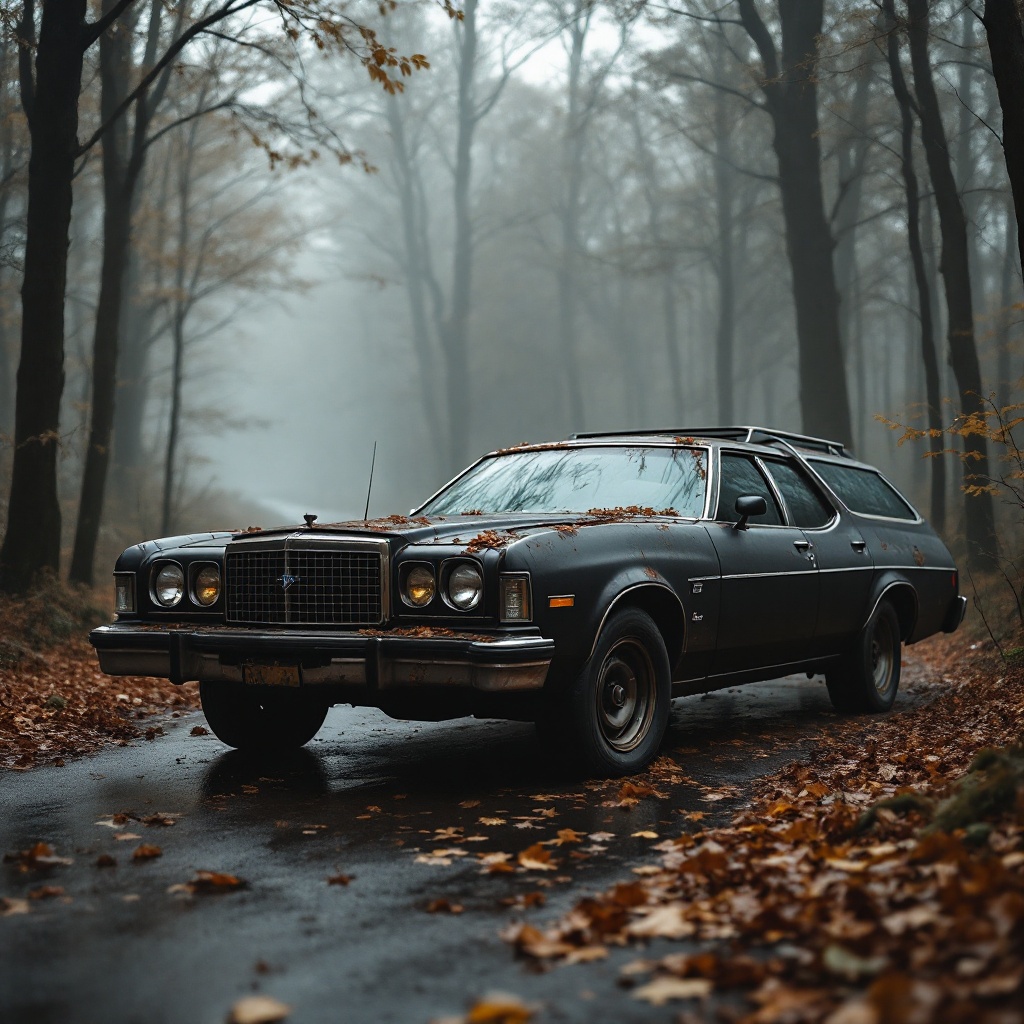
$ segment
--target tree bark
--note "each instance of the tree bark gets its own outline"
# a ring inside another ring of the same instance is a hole
[[[792,273],[799,349],[800,400],[804,430],[848,443],[852,442],[852,426],[839,323],[839,299],[833,264],[834,241],[825,212],[821,170],[816,78],[818,39],[822,32],[824,0],[777,0],[782,32],[781,63],[774,42],[755,5],[755,0],[739,0],[740,20],[756,46],[762,62],[761,86],[774,127],[773,145],[777,157],[788,255]]]
[[[565,374],[569,413],[574,430],[583,430],[586,425],[580,364],[578,331],[579,219],[582,186],[585,121],[582,100],[583,53],[591,16],[591,5],[584,0],[576,0],[571,18],[567,90],[567,110],[565,135],[563,141],[563,162],[565,186],[564,206],[561,212],[561,254],[557,271],[559,340]]]
[[[715,152],[714,171],[718,249],[716,265],[718,273],[718,311],[716,334],[716,368],[717,410],[720,423],[728,425],[734,422],[735,280],[734,276],[735,186],[732,167],[731,134],[725,92],[715,89],[714,98]],[[725,44],[721,43],[718,50],[720,57],[724,58]]]
[[[132,200],[137,174],[130,172],[126,150],[127,132],[124,118],[118,118],[109,128],[102,142],[102,171],[104,208],[102,257],[99,294],[94,331],[90,423],[72,558],[69,573],[70,582],[93,585],[93,565],[103,507],[114,417],[118,351],[124,280],[129,252]],[[102,122],[108,122],[120,105],[129,87],[132,33],[123,29],[102,34],[99,44]],[[113,0],[104,0],[103,13],[107,13]]]
[[[945,528],[945,493],[946,483],[945,464],[940,454],[943,448],[940,383],[930,291],[920,231],[920,194],[913,153],[913,124],[912,101],[900,63],[894,0],[883,0],[887,34],[887,58],[894,95],[900,112],[901,124],[901,168],[907,204],[908,226],[908,241],[918,302],[918,316],[920,327],[920,352],[925,375],[928,427],[937,434],[929,438],[931,481],[929,519],[935,530],[941,534]]]
[[[909,16],[907,27],[912,69],[919,112],[922,139],[939,215],[942,250],[940,269],[945,288],[948,317],[948,338],[950,359],[960,395],[962,414],[980,413],[984,409],[982,382],[974,332],[974,319],[970,280],[966,220],[950,161],[949,149],[932,76],[928,43],[929,23],[928,0],[906,0]],[[991,567],[996,557],[996,541],[991,493],[965,494],[965,519],[969,561],[977,568]],[[988,446],[984,436],[963,436],[965,486],[989,484]]]
[[[17,377],[14,454],[7,529],[0,553],[0,590],[23,593],[42,570],[60,571],[61,515],[57,487],[60,405],[64,382],[64,306],[75,155],[77,151],[78,106],[83,64],[86,0],[44,0],[33,82],[23,84],[31,147],[28,174],[28,200],[22,304],[21,356]],[[32,2],[25,5],[30,17]]]
[[[1024,270],[1024,2],[1020,0],[986,0],[983,17],[1003,119],[1002,144],[1013,197],[1017,224],[1018,255]]]

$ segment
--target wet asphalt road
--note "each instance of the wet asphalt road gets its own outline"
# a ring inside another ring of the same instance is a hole
[[[293,1006],[292,1022],[417,1022],[464,1011],[485,991],[503,990],[542,1004],[537,1022],[674,1020],[677,1008],[650,1008],[616,985],[619,967],[643,951],[614,950],[609,960],[538,974],[519,961],[497,933],[511,921],[524,918],[541,925],[649,858],[652,841],[630,836],[646,829],[668,838],[699,827],[681,815],[704,810],[702,825],[725,821],[756,780],[807,748],[823,724],[834,720],[822,682],[794,678],[675,701],[665,751],[696,784],[734,788],[735,798],[709,802],[707,789],[690,782],[670,788],[667,800],[645,799],[629,810],[601,805],[616,799],[618,783],[582,784],[552,775],[527,724],[465,720],[435,724],[393,722],[376,711],[335,708],[317,739],[297,755],[277,763],[253,763],[208,736],[189,735],[204,719],[196,712],[162,723],[167,735],[77,761],[0,778],[0,850],[15,852],[44,840],[74,863],[25,873],[6,863],[0,875],[0,895],[19,899],[41,884],[62,885],[65,896],[30,901],[30,913],[0,918],[0,1023],[5,1024],[221,1024],[238,997],[261,991]],[[551,849],[561,863],[556,871],[482,875],[477,853],[520,851],[565,829],[615,836]],[[248,882],[245,891],[191,896],[167,891],[202,869],[232,873]],[[133,820],[118,830],[96,823],[119,812],[175,815],[173,827],[147,826]],[[903,708],[920,699],[922,670],[905,658]],[[546,906],[524,910],[501,906],[501,900],[538,890],[546,895]],[[133,863],[131,852],[143,842],[161,846],[161,858]],[[435,866],[415,859],[437,848],[466,850]],[[465,908],[460,915],[426,912],[427,903],[442,898]],[[458,843],[435,831],[452,828],[487,839]],[[115,869],[95,866],[104,852],[117,858]],[[337,874],[352,876],[349,885],[327,884]],[[568,850],[591,852],[587,860],[568,857]],[[482,824],[480,818],[503,818],[504,825]],[[142,838],[117,840],[122,831]]]

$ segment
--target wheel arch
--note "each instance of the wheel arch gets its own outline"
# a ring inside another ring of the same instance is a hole
[[[901,578],[891,578],[882,581],[874,594],[869,613],[864,621],[865,626],[871,620],[882,601],[888,601],[893,607],[899,620],[901,641],[906,643],[912,635],[918,619],[919,603],[916,591],[910,582]]]
[[[666,583],[653,582],[633,583],[621,590],[607,606],[595,630],[588,657],[592,656],[606,622],[615,611],[630,607],[638,608],[650,616],[661,634],[668,654],[670,669],[674,669],[684,649],[685,637],[685,610],[677,594]]]

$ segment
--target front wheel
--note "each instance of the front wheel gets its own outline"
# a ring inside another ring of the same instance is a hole
[[[833,705],[838,711],[875,713],[889,710],[893,705],[899,686],[901,663],[901,637],[899,620],[896,611],[888,601],[881,601],[844,661],[826,673],[826,685]]]
[[[599,777],[622,776],[640,771],[655,758],[666,729],[671,697],[671,672],[664,640],[652,619],[640,609],[627,608],[613,614],[602,629],[595,651],[546,720],[541,734],[549,747],[558,746],[571,767]]]
[[[229,746],[248,751],[282,751],[301,747],[314,737],[324,723],[328,708],[324,703],[311,700],[304,694],[292,692],[268,693],[247,688],[243,684],[216,682],[200,682],[200,693],[202,708],[212,731],[220,740]]]

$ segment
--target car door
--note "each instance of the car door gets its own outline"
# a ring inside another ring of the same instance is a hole
[[[785,522],[781,503],[757,460],[748,454],[723,450],[718,461],[718,496],[714,521],[707,526],[719,559],[721,576],[719,625],[712,675],[717,675],[780,666],[806,656],[815,625],[818,596],[818,578],[812,546],[800,529]],[[738,528],[735,503],[738,496],[759,495],[766,499],[767,515],[750,519],[744,529]]]
[[[818,567],[819,596],[814,632],[810,648],[811,656],[825,656],[843,648],[861,629],[874,572],[874,563],[864,534],[852,517],[841,514],[807,472],[793,458],[765,459],[764,464],[782,496],[789,522],[803,530]]]

